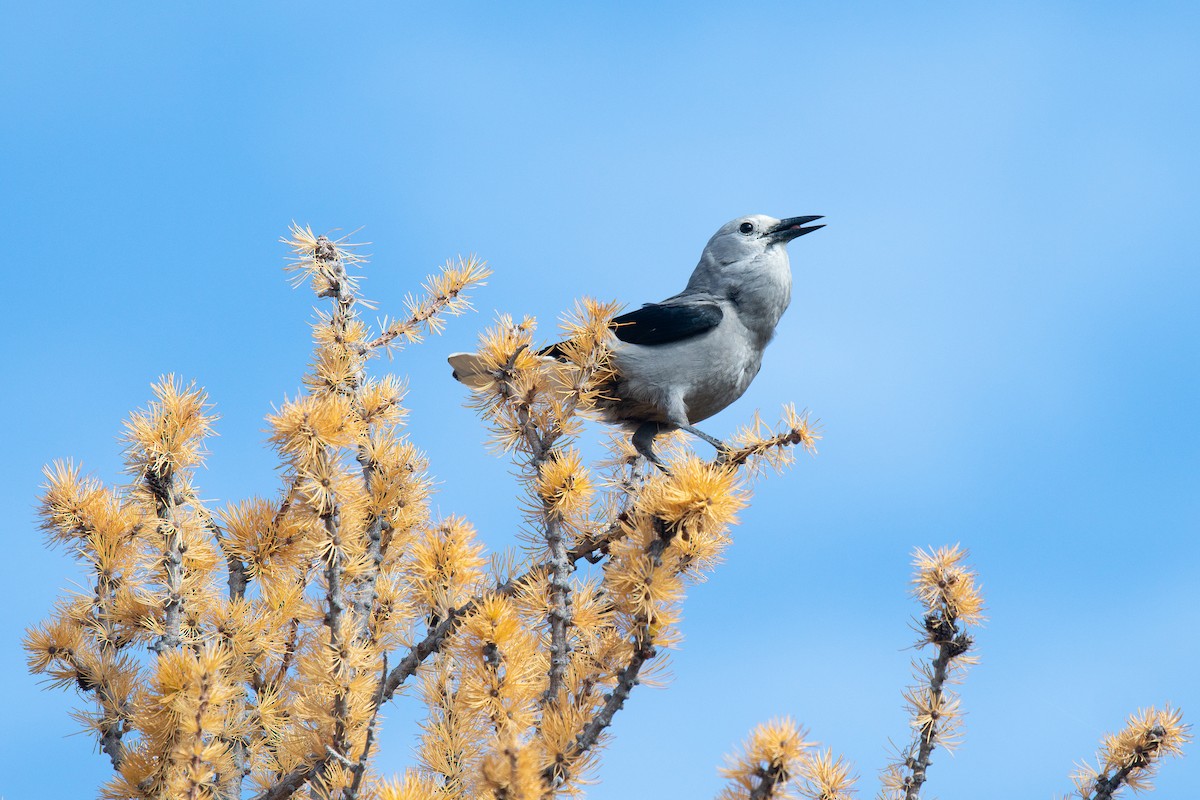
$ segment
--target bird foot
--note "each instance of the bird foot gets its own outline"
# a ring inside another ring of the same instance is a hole
[[[637,428],[632,438],[631,442],[638,453],[662,472],[669,475],[670,471],[666,465],[655,453],[653,447],[653,440],[665,427],[656,422],[644,422]]]

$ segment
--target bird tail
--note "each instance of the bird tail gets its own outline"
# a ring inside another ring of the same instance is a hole
[[[453,370],[453,377],[460,382],[472,389],[484,389],[493,381],[493,377],[483,358],[476,353],[460,353],[452,353],[447,359]]]
[[[453,370],[453,377],[473,390],[481,390],[489,388],[496,379],[494,374],[482,356],[477,353],[460,353],[452,353],[447,359]],[[574,390],[576,371],[571,365],[562,362],[543,351],[539,356],[542,369],[549,379],[551,389],[560,394],[566,394]]]

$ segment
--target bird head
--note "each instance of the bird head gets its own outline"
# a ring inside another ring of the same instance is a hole
[[[782,248],[790,241],[825,226],[807,224],[822,218],[821,216],[803,216],[784,219],[779,219],[759,214],[740,217],[725,224],[711,237],[704,251],[704,258],[718,265],[724,265],[756,258],[775,248]]]

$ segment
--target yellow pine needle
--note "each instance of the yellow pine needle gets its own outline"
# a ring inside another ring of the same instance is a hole
[[[212,425],[217,417],[208,413],[207,395],[193,384],[185,385],[171,374],[162,378],[151,387],[156,399],[146,410],[135,413],[125,424],[126,458],[130,472],[139,477],[151,472],[158,474],[170,473],[198,466],[204,457],[203,440],[212,434]]]
[[[1115,734],[1108,734],[1103,738],[1100,750],[1097,755],[1098,768],[1083,763],[1072,777],[1079,798],[1092,798],[1099,788],[1099,781],[1107,782],[1120,776],[1119,786],[1124,786],[1135,792],[1150,790],[1159,764],[1164,757],[1182,757],[1183,745],[1191,740],[1190,726],[1183,722],[1182,712],[1167,705],[1161,710],[1153,708],[1142,709],[1129,716],[1123,729]]]
[[[779,789],[766,796],[787,797],[786,786],[800,771],[807,752],[817,745],[805,739],[806,733],[790,719],[782,718],[757,726],[738,752],[728,759],[728,764],[719,771],[729,782],[719,795],[720,800],[748,800],[762,781],[769,781]]]
[[[927,551],[919,548],[914,553],[915,574],[912,582],[914,595],[926,608],[929,612],[942,611],[949,617],[968,625],[977,625],[984,621],[982,596],[978,587],[975,573],[964,565],[968,552],[956,545]]]
[[[555,452],[555,455],[544,464],[537,475],[535,490],[542,499],[549,511],[563,518],[587,509],[590,502],[594,487],[588,470],[584,467],[581,454],[574,448]]]
[[[814,753],[806,752],[802,760],[800,771],[802,782],[800,788],[801,794],[813,800],[851,800],[855,779],[851,772],[852,766],[840,756],[834,756],[831,750],[826,749]]]

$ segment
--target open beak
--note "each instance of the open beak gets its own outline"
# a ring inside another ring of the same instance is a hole
[[[818,215],[813,216],[805,216],[783,219],[779,224],[768,231],[766,235],[775,241],[785,243],[826,226],[823,225],[807,225],[824,217]]]

